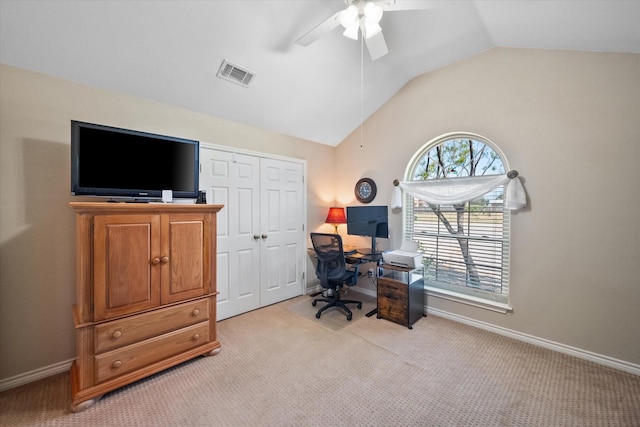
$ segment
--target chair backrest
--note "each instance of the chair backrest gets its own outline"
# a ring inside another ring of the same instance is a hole
[[[310,233],[312,242],[318,261],[316,269],[316,274],[321,283],[322,287],[327,288],[332,286],[329,282],[332,280],[341,280],[345,278],[346,266],[341,236],[337,234],[315,233]]]

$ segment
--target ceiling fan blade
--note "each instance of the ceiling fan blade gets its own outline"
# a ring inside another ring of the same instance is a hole
[[[388,53],[388,49],[384,38],[382,32],[380,32],[365,40],[366,45],[372,60],[376,60]]]
[[[338,12],[333,15],[318,25],[296,40],[295,43],[302,46],[308,46],[327,33],[328,33],[340,25],[338,19],[337,19],[340,12]]]
[[[384,11],[395,11],[418,10],[424,10],[437,9],[442,7],[442,1],[416,0],[385,0],[379,4]]]

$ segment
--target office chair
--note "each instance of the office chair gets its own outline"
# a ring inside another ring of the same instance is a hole
[[[346,314],[348,321],[352,320],[352,312],[345,304],[357,304],[358,309],[362,309],[362,302],[353,300],[344,300],[340,298],[340,290],[343,285],[352,286],[357,285],[358,275],[358,269],[356,265],[353,270],[347,269],[343,250],[343,246],[341,236],[337,234],[314,233],[310,233],[313,246],[316,253],[317,259],[316,275],[320,281],[322,288],[326,290],[329,295],[325,298],[317,298],[313,300],[312,304],[315,308],[317,302],[327,302],[316,314],[316,318],[320,318],[322,312],[332,307],[337,307],[342,309]]]

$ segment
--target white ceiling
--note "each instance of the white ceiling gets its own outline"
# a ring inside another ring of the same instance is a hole
[[[640,53],[640,0],[499,0],[431,1],[436,8],[432,10],[386,12],[380,22],[390,53],[375,61],[370,60],[365,48],[363,66],[361,70],[361,43],[343,37],[339,28],[307,47],[297,46],[294,41],[313,27],[344,7],[344,0],[170,1],[63,1],[0,0],[0,62],[101,88],[122,92],[276,132],[335,146],[345,138],[412,78],[494,47],[514,47]],[[248,89],[215,77],[220,65],[225,59],[256,74]],[[361,72],[365,78],[361,93]]]

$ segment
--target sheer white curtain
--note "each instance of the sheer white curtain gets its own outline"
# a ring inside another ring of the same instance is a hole
[[[511,210],[517,210],[526,207],[526,194],[523,186],[515,171],[512,171],[504,175],[479,176],[419,181],[404,181],[394,188],[391,204],[392,209],[402,207],[401,189],[412,196],[431,204],[444,205],[461,204],[478,198],[500,186],[506,184],[504,208]]]

